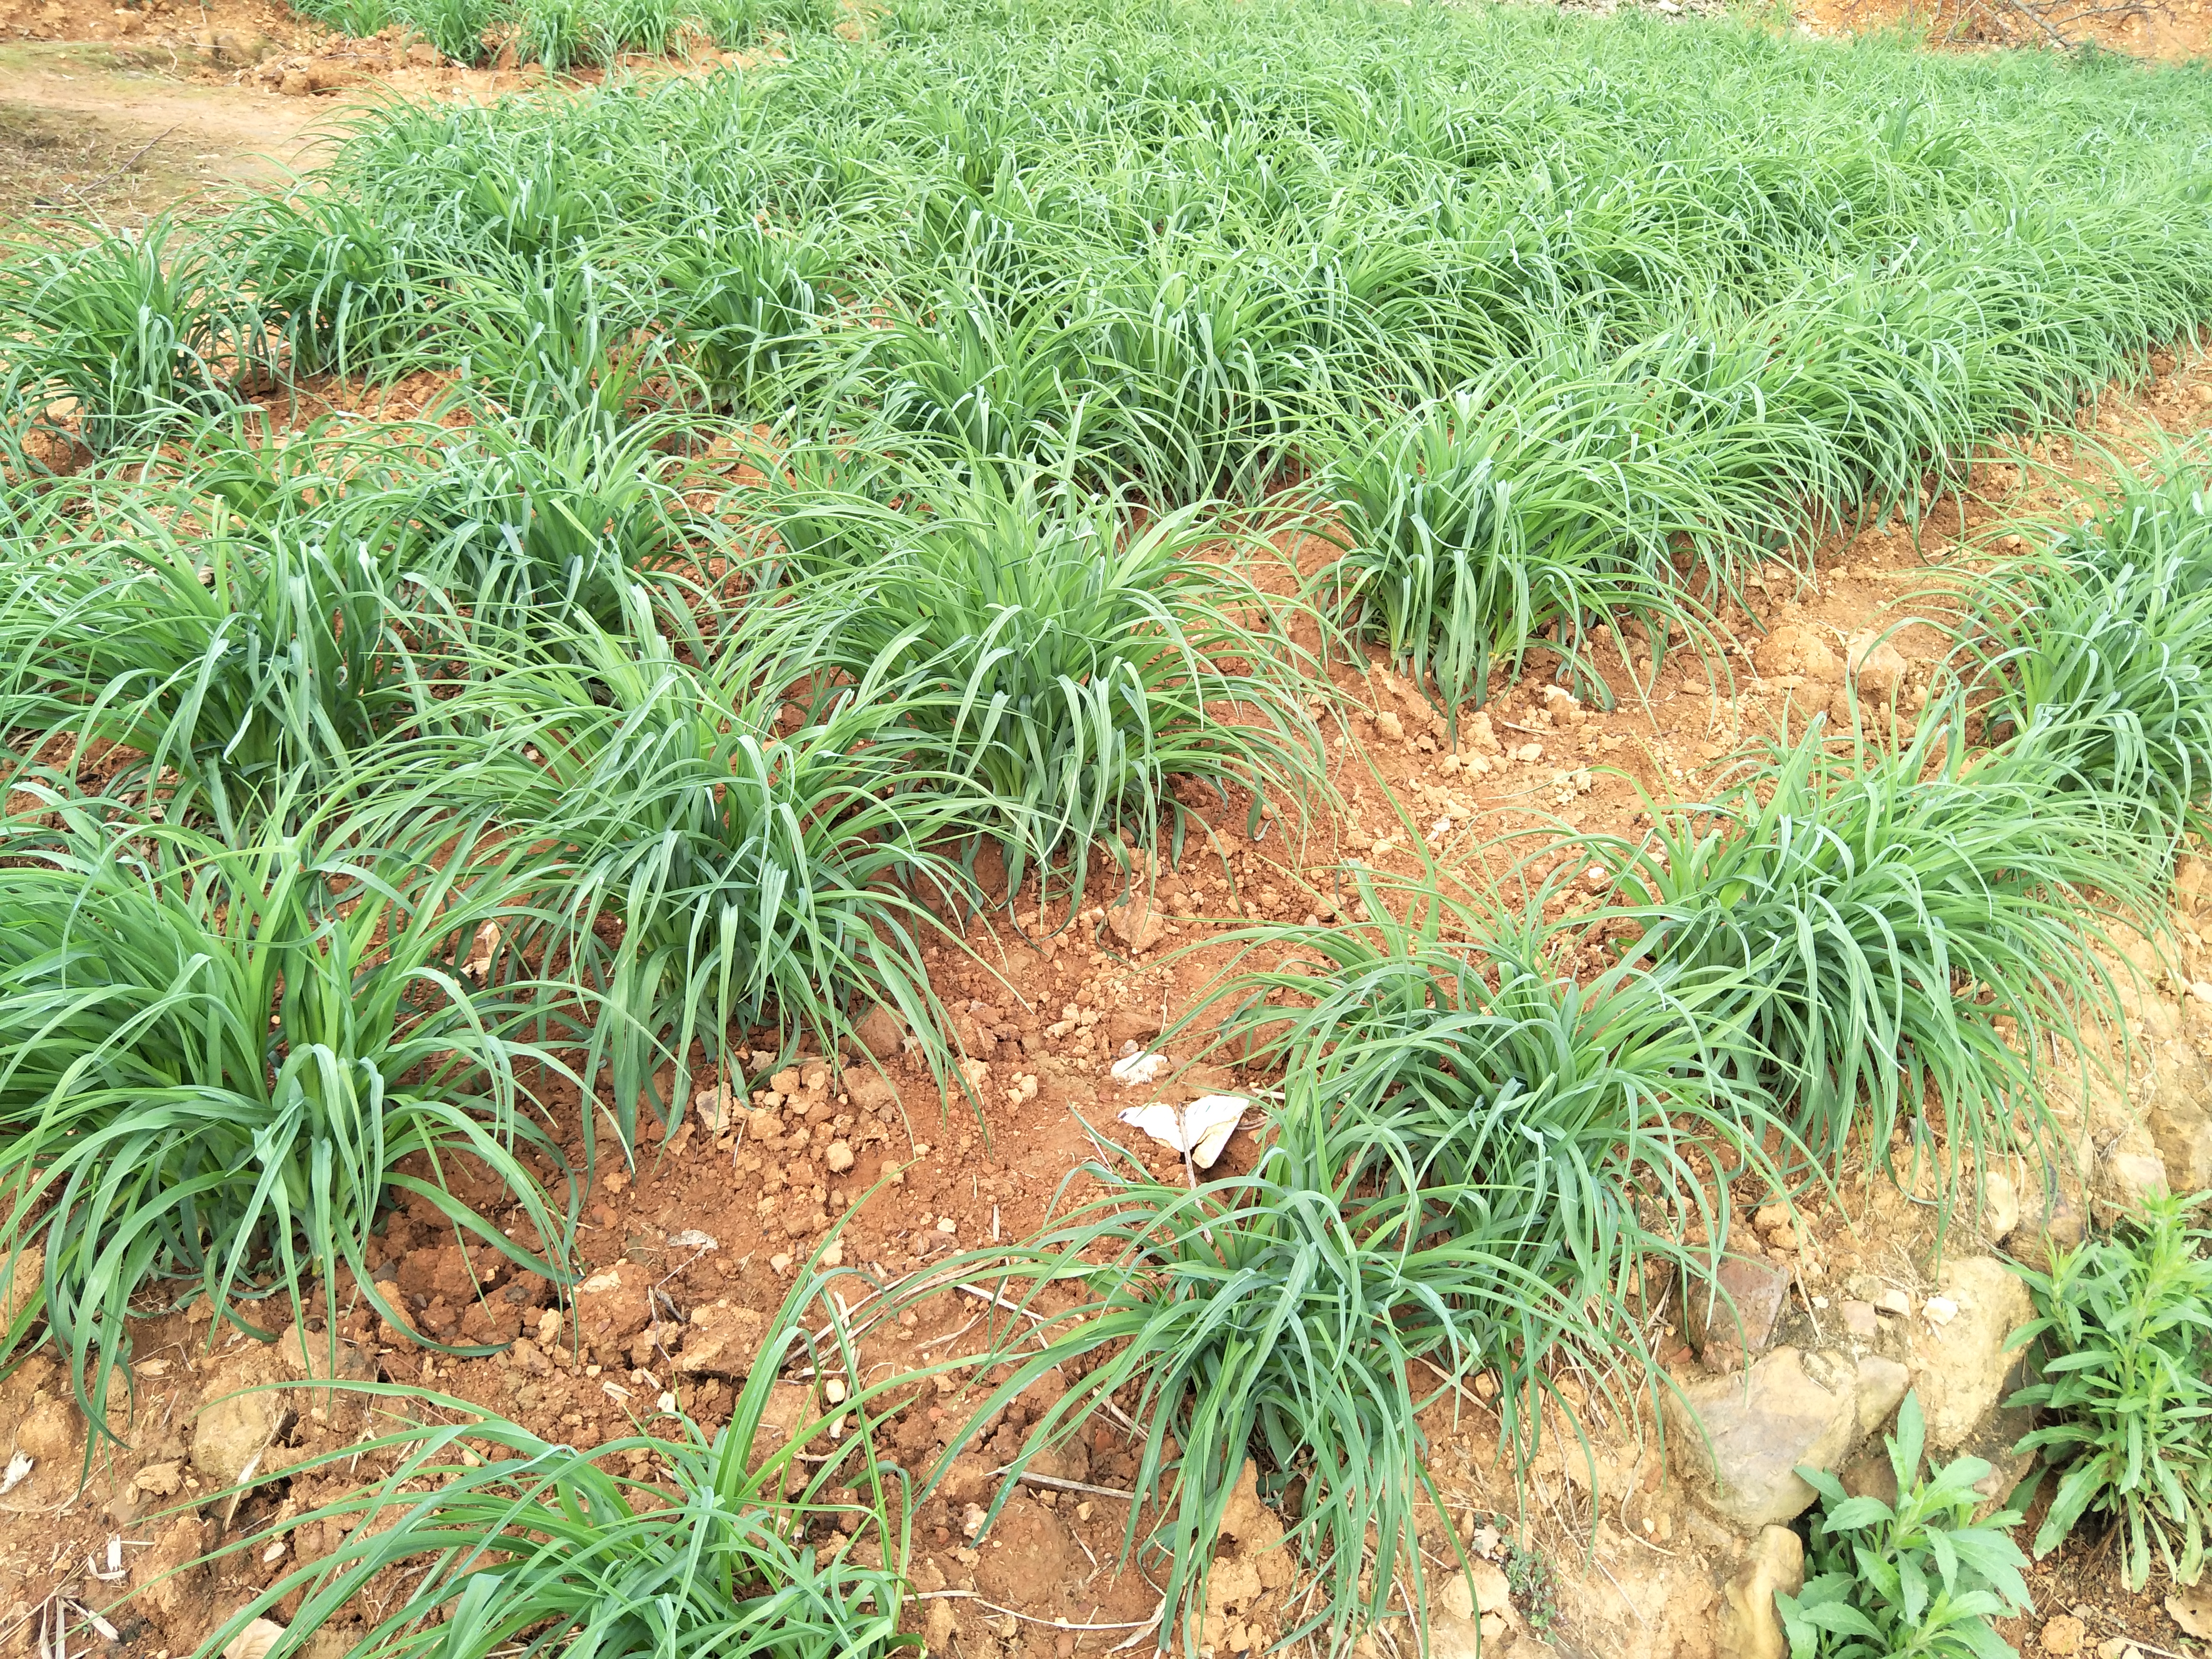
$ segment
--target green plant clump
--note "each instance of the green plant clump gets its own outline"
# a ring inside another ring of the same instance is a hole
[[[410,1593],[360,1638],[354,1651],[406,1659],[489,1659],[493,1654],[586,1652],[622,1659],[693,1653],[757,1659],[875,1659],[920,1650],[919,1638],[898,1633],[909,1498],[899,1470],[877,1462],[869,1397],[861,1394],[825,1415],[817,1394],[790,1407],[780,1367],[794,1357],[850,1376],[857,1368],[849,1339],[813,1342],[798,1320],[824,1281],[805,1273],[773,1323],[726,1424],[709,1435],[685,1416],[662,1411],[621,1437],[588,1450],[550,1443],[503,1417],[460,1400],[370,1384],[325,1395],[392,1411],[427,1407],[453,1420],[404,1427],[294,1467],[340,1479],[366,1455],[388,1466],[388,1475],[276,1524],[272,1533],[299,1547],[321,1531],[346,1534],[336,1550],[284,1571],[211,1633],[200,1651],[213,1654],[290,1595],[301,1600],[270,1653],[276,1659],[301,1652],[328,1621],[360,1613],[381,1576],[404,1570]],[[271,1532],[230,1542],[216,1558],[265,1548]],[[808,1443],[828,1445],[834,1419],[840,1455],[800,1462]]]
[[[1823,1503],[1814,1521],[1804,1587],[1797,1595],[1775,1595],[1793,1659],[2017,1659],[2016,1650],[1998,1636],[1989,1621],[2025,1613],[2032,1607],[2022,1573],[2027,1559],[2008,1534],[2023,1517],[2008,1510],[1976,1522],[1972,1516],[1982,1498],[1974,1486],[1990,1473],[1986,1460],[1962,1456],[1923,1477],[1921,1469],[1924,1424],[1916,1394],[1908,1394],[1899,1410],[1897,1435],[1885,1437],[1899,1495],[1894,1505],[1871,1496],[1850,1498],[1832,1474],[1801,1466],[1797,1473],[1818,1490]]]
[[[1969,757],[1963,709],[1956,702],[1929,708],[1911,742],[1884,750],[1862,733],[1847,750],[1830,743],[1822,725],[1741,770],[1721,797],[1699,807],[1655,808],[1658,822],[1641,843],[1589,842],[1617,875],[1613,900],[1643,930],[1621,949],[1659,965],[1729,975],[1728,1008],[1711,1040],[1733,1069],[1765,1089],[1809,1152],[1832,1161],[1856,1137],[1887,1162],[1895,1132],[1908,1131],[1919,1151],[1964,1169],[2048,1123],[2038,1049],[2070,1039],[2082,1018],[2117,1018],[2116,991],[2093,951],[2095,906],[2147,915],[2154,874],[2125,804],[2066,790],[2045,757],[2023,750]]]
[[[2069,786],[2111,802],[2135,802],[2146,833],[2166,840],[2205,825],[2204,804],[2212,795],[2212,465],[2202,448],[2171,448],[2149,459],[2147,478],[2116,460],[2109,483],[2088,495],[2081,522],[2028,527],[2049,539],[2045,551],[2003,564],[1990,574],[1963,645],[1967,657],[1993,694],[1989,713],[1993,736],[2039,750],[2066,773]]]
[[[1423,1597],[1426,1572],[1413,1533],[1419,1504],[1438,1498],[1424,1462],[1421,1415],[1490,1373],[1506,1453],[1522,1467],[1541,1442],[1546,1403],[1560,1401],[1563,1364],[1610,1393],[1632,1358],[1648,1359],[1638,1314],[1648,1274],[1663,1263],[1709,1273],[1717,1248],[1686,1244],[1692,1218],[1725,1237],[1692,1174],[1692,1155],[1762,1161],[1742,1123],[1762,1121],[1702,1048],[1694,988],[1626,967],[1585,988],[1551,975],[1524,927],[1480,934],[1475,914],[1437,901],[1419,926],[1301,936],[1322,955],[1308,972],[1257,975],[1232,985],[1227,1042],[1267,1042],[1287,1057],[1288,1093],[1256,1170],[1188,1189],[1102,1164],[1088,1171],[1108,1192],[1036,1241],[956,1261],[965,1273],[1005,1285],[1009,1302],[1054,1281],[1080,1285],[1089,1297],[1000,1356],[1013,1371],[977,1421],[1055,1366],[1079,1379],[1030,1431],[1024,1458],[1064,1437],[1113,1389],[1135,1385],[1146,1434],[1135,1486],[1164,1504],[1164,1595],[1196,1620],[1216,1527],[1249,1455],[1300,1491],[1285,1546],[1322,1575],[1328,1594],[1297,1630],[1344,1632],[1388,1617],[1401,1577]],[[1659,1194],[1632,1203],[1623,1184],[1633,1171],[1650,1176]],[[1278,990],[1312,1000],[1293,1014],[1263,1000]]]
[[[56,828],[19,817],[0,839],[10,896],[0,925],[0,1186],[12,1199],[0,1236],[8,1275],[38,1271],[37,1287],[10,1286],[15,1340],[40,1316],[70,1365],[88,1421],[104,1426],[110,1376],[130,1351],[129,1315],[146,1295],[203,1295],[217,1320],[269,1340],[298,1318],[312,1279],[333,1286],[343,1271],[386,1319],[405,1320],[373,1286],[364,1253],[381,1207],[400,1191],[422,1197],[465,1237],[562,1282],[567,1219],[535,1172],[565,1162],[534,1113],[523,1079],[560,1066],[523,1030],[532,1013],[520,997],[473,994],[462,973],[482,927],[520,913],[514,888],[493,873],[461,880],[475,847],[463,835],[442,871],[394,851],[362,854],[331,824],[260,836],[240,850],[184,827],[104,821],[113,805],[47,798]],[[517,1205],[553,1258],[525,1247],[447,1189],[442,1164],[468,1158]]]
[[[896,688],[900,721],[929,745],[946,775],[932,786],[1000,844],[1011,890],[1032,869],[1067,870],[1079,894],[1097,843],[1127,831],[1149,843],[1164,817],[1178,848],[1194,804],[1237,799],[1252,833],[1278,801],[1297,811],[1324,791],[1319,734],[1302,704],[1310,662],[1287,637],[1296,613],[1270,605],[1242,565],[1239,540],[1193,508],[1139,520],[1127,502],[1084,495],[1068,478],[986,470],[972,481],[925,485],[926,510],[891,514],[860,502],[810,502],[802,509],[810,541],[866,539],[867,555],[823,565],[796,583],[783,617],[788,674],[880,679]]]
[[[2015,1394],[2009,1404],[2042,1408],[2058,1418],[2022,1440],[2061,1471],[2058,1486],[2033,1543],[2039,1558],[2057,1546],[2088,1514],[2104,1516],[2116,1528],[2124,1582],[2139,1589],[2159,1565],[2185,1584],[2197,1583],[2203,1570],[2208,1521],[2212,1521],[2212,1232],[2190,1224],[2192,1210],[2207,1197],[2154,1196],[2113,1235],[2057,1255],[2046,1273],[2018,1267],[2038,1314],[2013,1340],[2037,1350],[2041,1379]]]

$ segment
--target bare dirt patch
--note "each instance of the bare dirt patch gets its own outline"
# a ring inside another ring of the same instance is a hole
[[[294,170],[313,164],[320,141],[316,125],[332,112],[327,104],[303,104],[234,87],[196,84],[160,69],[144,51],[76,45],[0,46],[0,219],[97,215],[113,222],[128,222],[167,205],[217,199],[226,192],[278,183]]]

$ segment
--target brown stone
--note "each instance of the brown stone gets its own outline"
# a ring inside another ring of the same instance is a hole
[[[704,1308],[694,1309],[675,1367],[680,1373],[715,1375],[741,1380],[748,1376],[769,1327],[768,1316],[750,1308]]]
[[[1790,1283],[1790,1271],[1773,1263],[1739,1255],[1724,1255],[1709,1284],[1682,1280],[1683,1329],[1692,1351],[1703,1356],[1710,1343],[1754,1357],[1771,1343]]]
[[[586,1279],[578,1288],[574,1298],[575,1321],[580,1339],[605,1361],[653,1322],[647,1271],[627,1261]]]
[[[982,1457],[971,1453],[965,1453],[953,1459],[944,1473],[938,1489],[949,1505],[957,1508],[967,1504],[984,1501],[991,1489],[991,1474],[994,1466]]]
[[[1906,1367],[1897,1360],[1868,1354],[1858,1360],[1856,1404],[1858,1432],[1862,1435],[1872,1435],[1887,1424],[1903,1400],[1911,1382]]]
[[[1794,676],[1824,684],[1840,679],[1843,667],[1832,647],[1809,628],[1793,624],[1777,629],[1754,647],[1753,660],[1760,673],[1768,677]]]
[[[410,1296],[441,1297],[455,1305],[473,1298],[475,1288],[465,1255],[458,1246],[414,1249],[400,1258],[394,1276],[402,1291]]]
[[[511,1367],[530,1375],[542,1376],[550,1374],[551,1368],[550,1361],[535,1342],[527,1338],[521,1338],[512,1343],[505,1358]]]
[[[2114,1151],[2100,1163],[2100,1195],[2117,1202],[2124,1211],[2135,1210],[2148,1199],[2164,1196],[2171,1190],[2166,1162],[2156,1152]]]
[[[1511,1607],[1510,1584],[1503,1571],[1492,1562],[1477,1558],[1469,1563],[1465,1570],[1454,1571],[1443,1585],[1438,1598],[1443,1610],[1461,1620],[1478,1620],[1484,1613],[1501,1612]]]
[[[899,1109],[899,1098],[896,1090],[884,1078],[872,1070],[856,1068],[845,1073],[843,1079],[844,1091],[851,1106],[856,1112],[895,1116]]]
[[[2049,1272],[2055,1253],[2072,1250],[2082,1242],[2085,1224],[2080,1209],[2066,1192],[2051,1183],[2039,1196],[2032,1190],[2023,1207],[2023,1219],[2006,1242],[2012,1258],[2036,1272]]]
[[[2212,1186],[2212,1081],[2203,1061],[2185,1043],[2169,1042],[2160,1060],[2157,1091],[2145,1110],[2144,1120],[2165,1168],[2166,1181],[2172,1191],[2196,1192]]]
[[[1148,949],[1165,935],[1165,921],[1154,911],[1150,895],[1140,887],[1133,887],[1124,898],[1107,909],[1107,917],[1109,929],[1133,952]]]
[[[1794,1595],[1804,1587],[1804,1546],[1795,1532],[1778,1525],[1763,1528],[1748,1558],[1724,1585],[1715,1649],[1716,1659],[1786,1659],[1790,1650],[1774,1601],[1777,1594]]]
[[[1869,1442],[1840,1467],[1836,1474],[1847,1494],[1853,1497],[1871,1497],[1886,1504],[1895,1506],[1899,1495],[1895,1474],[1886,1444],[1878,1438]]]
[[[463,1310],[458,1324],[461,1342],[476,1346],[501,1346],[515,1339],[522,1328],[523,1312],[520,1306],[501,1299],[489,1301],[472,1300]]]
[[[933,1599],[927,1602],[923,1620],[923,1632],[927,1652],[933,1656],[951,1652],[958,1631],[951,1601],[945,1599]]]
[[[2079,1653],[2082,1646],[2085,1627],[2081,1620],[2071,1615],[2059,1615],[2044,1624],[2039,1635],[2039,1643],[2044,1651],[2057,1656],[2071,1656]]]
[[[285,1405],[281,1391],[252,1385],[250,1379],[228,1374],[210,1384],[210,1397],[193,1423],[190,1458],[204,1479],[220,1487],[238,1482],[257,1463],[275,1439],[285,1415]]]
[[[1844,1361],[1821,1358],[1820,1370],[1835,1375],[1826,1381],[1813,1376],[1797,1349],[1783,1346],[1759,1360],[1746,1375],[1685,1379],[1662,1398],[1670,1453],[1681,1473],[1711,1509],[1745,1528],[1786,1522],[1809,1507],[1817,1494],[1795,1471],[1801,1465],[1832,1469],[1846,1452],[1856,1434],[1856,1377]]]
[[[182,1461],[173,1460],[149,1463],[140,1468],[132,1481],[141,1493],[158,1497],[174,1497],[182,1488],[184,1476]]]
[[[2033,1316],[2027,1293],[2020,1280],[1991,1257],[1966,1257],[1946,1261],[1939,1275],[1938,1292],[1959,1309],[1947,1324],[1916,1334],[1916,1389],[1926,1417],[1928,1443],[1937,1450],[1949,1451],[1971,1437],[2003,1398],[2014,1359],[2004,1346],[2012,1332]]]
[[[30,1402],[10,1434],[10,1450],[24,1453],[38,1463],[58,1468],[66,1463],[72,1484],[77,1477],[76,1465],[82,1456],[86,1435],[85,1419],[71,1400],[40,1389],[33,1392]]]
[[[1109,1053],[1118,1052],[1122,1044],[1133,1042],[1142,1048],[1148,1048],[1162,1032],[1163,1025],[1158,1013],[1134,1007],[1117,1009],[1109,1013],[1104,1022],[1105,1030]]]
[[[1847,646],[1847,667],[1863,693],[1883,698],[1894,695],[1910,666],[1900,653],[1879,632],[1870,631],[1855,637]]]
[[[854,1043],[880,1062],[896,1058],[902,1050],[908,1028],[899,1016],[879,1003],[875,1005],[854,1026],[852,1034]]]

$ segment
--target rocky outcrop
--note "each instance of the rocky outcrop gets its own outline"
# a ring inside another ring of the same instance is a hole
[[[1886,1291],[1887,1319],[1868,1303],[1849,1302],[1828,1330],[1830,1345],[1802,1350],[1785,1344],[1736,1374],[1678,1379],[1679,1392],[1666,1402],[1674,1466],[1708,1509],[1745,1532],[1787,1522],[1810,1506],[1816,1494],[1795,1471],[1802,1465],[1825,1470],[1847,1469],[1846,1482],[1860,1491],[1878,1489],[1887,1470],[1878,1443],[1909,1388],[1917,1389],[1927,1416],[1930,1449],[1947,1455],[1969,1446],[2000,1467],[1992,1479],[2004,1479],[2011,1466],[2004,1447],[1992,1446],[1986,1431],[2008,1395],[2026,1380],[2023,1361],[2006,1346],[2033,1311],[2020,1279],[1993,1257],[1969,1255],[1943,1266],[1935,1294],[1917,1300],[1900,1291]]]

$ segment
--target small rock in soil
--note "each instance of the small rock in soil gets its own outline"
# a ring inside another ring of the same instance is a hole
[[[235,1483],[275,1439],[283,1419],[283,1406],[281,1395],[273,1390],[232,1391],[251,1386],[247,1378],[228,1374],[210,1384],[210,1392],[216,1395],[195,1420],[191,1447],[192,1466],[208,1480],[223,1487]]]
[[[1768,677],[1796,676],[1810,681],[1826,683],[1841,678],[1842,666],[1832,647],[1808,628],[1787,624],[1772,631],[1753,650],[1753,660],[1760,673]]]
[[[2153,1152],[2118,1152],[2102,1160],[2098,1167],[2103,1189],[2124,1209],[2139,1206],[2145,1199],[2166,1195],[2169,1189],[2166,1168],[2163,1158]]]
[[[1685,1334],[1693,1351],[1703,1356],[1709,1341],[1755,1355],[1764,1351],[1772,1337],[1790,1282],[1788,1270],[1766,1261],[1733,1255],[1723,1257],[1711,1285],[1688,1285],[1686,1281],[1683,1312]]]
[[[1877,1439],[1863,1445],[1835,1472],[1848,1497],[1870,1497],[1893,1508],[1899,1497],[1894,1469],[1885,1446]]]
[[[532,1375],[547,1375],[551,1370],[550,1363],[542,1351],[526,1337],[517,1340],[507,1350],[506,1359],[510,1367]]]
[[[2154,1093],[2144,1109],[2144,1121],[2165,1167],[2167,1182],[2176,1191],[2198,1191],[2212,1184],[2212,1077],[2195,1050],[2185,1042],[2166,1043],[2156,1068]]]
[[[1858,1360],[1856,1401],[1858,1431],[1862,1436],[1871,1434],[1887,1422],[1902,1401],[1910,1382],[1906,1367],[1896,1360],[1868,1354]]]
[[[2185,1632],[2199,1639],[2212,1638],[2212,1583],[2201,1583],[2197,1586],[2179,1590],[2165,1597],[2164,1605],[2168,1614]]]
[[[1853,638],[1847,648],[1849,671],[1863,691],[1883,697],[1895,693],[1909,666],[1902,654],[1878,632],[1868,632]]]
[[[901,1053],[907,1033],[905,1024],[897,1015],[879,1004],[872,1006],[868,1012],[854,1027],[853,1036],[859,1045],[878,1060],[890,1060]]]
[[[2081,1620],[2070,1615],[2062,1615],[2045,1622],[2040,1632],[2039,1640],[2043,1651],[2057,1656],[2072,1656],[2081,1651],[2084,1635],[2084,1626]]]
[[[927,1650],[933,1654],[943,1654],[949,1650],[955,1638],[957,1628],[954,1613],[950,1600],[934,1599],[929,1601],[924,1619],[923,1632]]]
[[[1944,1264],[1939,1279],[1940,1298],[1955,1304],[1957,1315],[1939,1329],[1924,1329],[1917,1340],[1917,1390],[1926,1415],[1929,1442],[1938,1449],[1948,1451],[1967,1439],[2002,1399],[2015,1358],[2004,1346],[2012,1332],[2033,1316],[2028,1295],[2021,1281],[1992,1257],[1957,1258]]]
[[[2008,1176],[1995,1170],[1986,1173],[1983,1179],[1983,1221],[1985,1236],[1994,1243],[2002,1243],[2018,1227],[2021,1218],[2021,1206],[2016,1186]]]
[[[1715,1651],[1717,1659],[1787,1659],[1789,1650],[1775,1603],[1776,1594],[1795,1595],[1803,1588],[1803,1543],[1794,1531],[1781,1526],[1767,1526],[1761,1530],[1747,1559],[1723,1587]]]
[[[1494,1564],[1479,1559],[1472,1561],[1468,1571],[1454,1572],[1443,1585],[1438,1598],[1441,1607],[1459,1620],[1478,1619],[1481,1614],[1505,1610],[1511,1606],[1511,1589],[1504,1571]]]
[[[371,1380],[375,1370],[374,1357],[353,1343],[326,1332],[313,1332],[296,1322],[277,1343],[277,1360],[289,1376],[302,1380]]]
[[[1786,1522],[1811,1505],[1816,1493],[1795,1471],[1800,1464],[1833,1468],[1856,1436],[1856,1383],[1832,1388],[1815,1379],[1797,1349],[1784,1346],[1757,1362],[1747,1376],[1692,1378],[1663,1399],[1673,1455],[1680,1469],[1710,1507],[1747,1528]]]
[[[2054,1254],[2078,1247],[2085,1234],[2081,1211],[2063,1190],[2051,1189],[2038,1202],[2023,1204],[2023,1220],[2008,1241],[2008,1251],[2014,1260],[2037,1272],[2048,1272]]]
[[[1108,925],[1117,938],[1133,952],[1146,950],[1165,935],[1165,923],[1154,911],[1149,896],[1140,890],[1132,889],[1124,900],[1108,910]]]
[[[143,1465],[134,1476],[134,1483],[140,1492],[154,1496],[166,1497],[173,1496],[182,1488],[183,1470],[181,1461],[167,1461]]]

